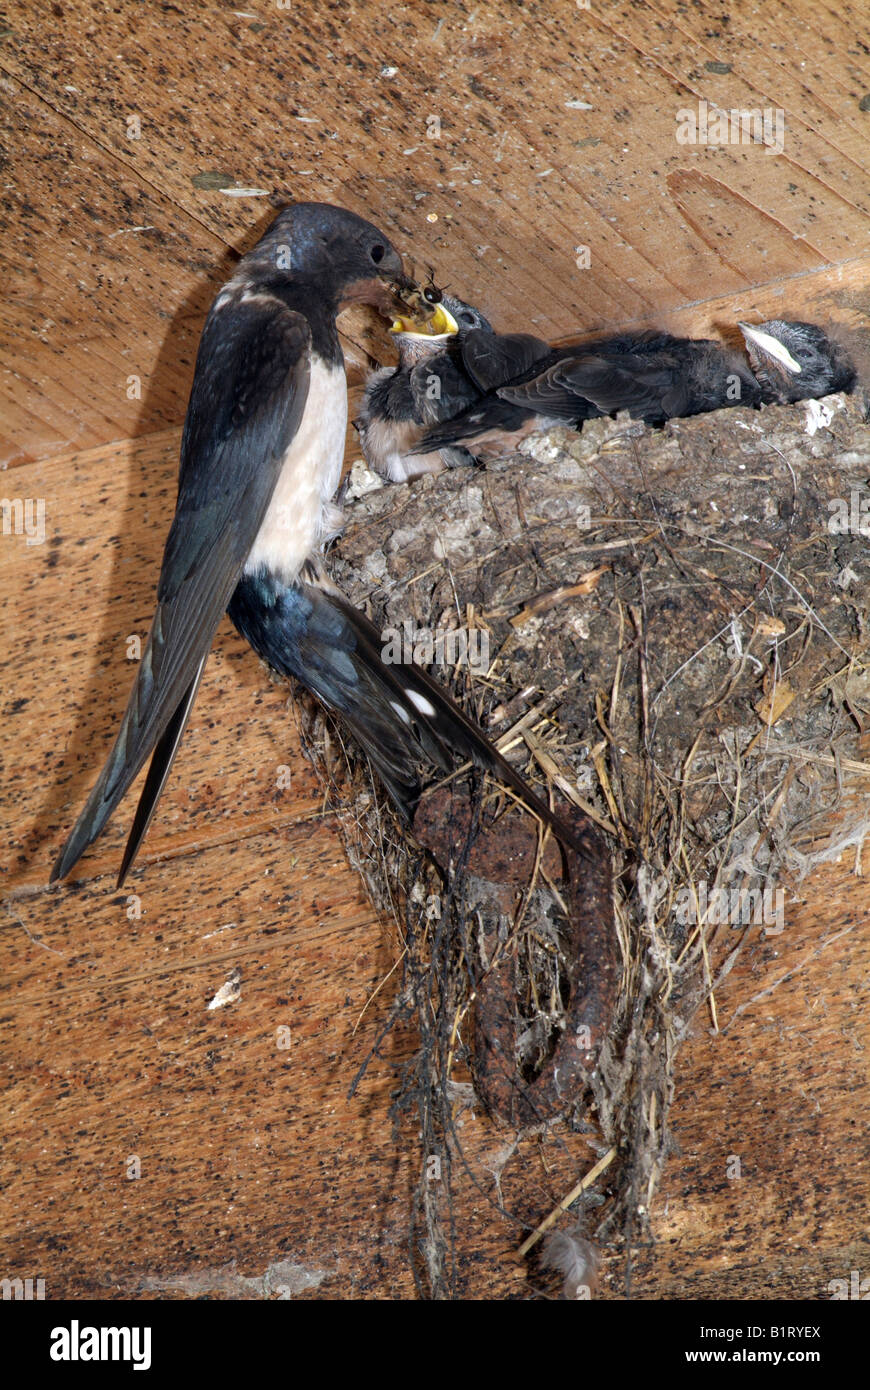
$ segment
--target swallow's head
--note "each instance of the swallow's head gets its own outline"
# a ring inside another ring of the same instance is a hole
[[[444,294],[432,285],[418,294],[417,299],[423,303],[410,314],[395,317],[390,330],[396,341],[402,366],[408,366],[415,362],[435,355],[464,333],[476,328],[492,333],[492,327],[480,311],[458,298]]]
[[[371,223],[346,209],[321,203],[294,203],[280,211],[262,239],[245,258],[241,267],[257,282],[286,279],[298,282],[315,280],[321,294],[330,292],[338,306],[357,301],[371,304],[387,317],[392,317],[404,302],[400,292],[412,283],[405,278],[401,257],[384,233]]]
[[[456,323],[459,335],[475,329],[483,331],[490,334],[494,332],[492,325],[479,309],[455,297],[443,295],[441,303],[449,312]]]
[[[855,385],[855,370],[847,352],[841,344],[831,339],[817,325],[798,321],[771,320],[757,325],[739,324],[745,340],[752,370],[763,390],[774,400],[783,403],[816,398],[841,390],[850,391]]]

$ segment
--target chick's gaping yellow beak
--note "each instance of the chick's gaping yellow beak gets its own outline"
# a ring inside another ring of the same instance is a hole
[[[403,333],[418,336],[451,336],[458,333],[458,324],[442,303],[435,306],[431,316],[427,319],[397,317],[393,322],[390,329],[391,333]]]

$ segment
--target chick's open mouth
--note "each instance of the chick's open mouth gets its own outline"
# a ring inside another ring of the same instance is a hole
[[[440,336],[450,336],[458,333],[458,324],[443,304],[427,305],[424,300],[420,305],[421,312],[414,311],[413,315],[396,317],[391,324],[390,332],[408,334],[425,337]]]

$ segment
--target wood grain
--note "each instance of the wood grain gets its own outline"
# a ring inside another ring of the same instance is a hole
[[[493,3],[476,6],[472,21],[460,7],[407,6],[377,26],[364,8],[297,5],[242,14],[68,7],[53,38],[29,7],[13,4],[0,58],[15,153],[13,295],[5,310],[10,334],[29,346],[6,364],[7,463],[159,428],[183,415],[197,328],[234,250],[250,246],[270,214],[261,197],[230,197],[229,188],[338,200],[376,218],[422,266],[431,263],[506,330],[528,327],[551,337],[661,317],[688,304],[735,295],[732,315],[757,285],[787,289],[791,317],[807,304],[805,275],[856,266],[856,281],[865,284],[868,221],[866,59],[847,38],[848,20],[836,19],[850,63],[831,75],[831,41],[777,3],[764,9],[765,43],[737,16],[724,23],[663,15],[656,7],[603,4],[587,11],[563,1],[505,11]],[[760,144],[717,147],[676,143],[676,112],[702,101],[725,109],[780,110],[784,124],[782,155]],[[143,380],[142,402],[126,400],[126,380],[133,373]],[[814,57],[793,57],[795,25]],[[589,270],[575,267],[580,245],[590,247]],[[535,54],[535,81],[528,82],[529,53]]]

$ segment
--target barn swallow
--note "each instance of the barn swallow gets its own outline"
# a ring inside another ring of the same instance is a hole
[[[417,448],[426,449],[508,435],[512,442],[523,433],[561,423],[577,428],[587,419],[624,410],[652,425],[733,405],[753,406],[816,397],[854,386],[855,374],[845,350],[812,325],[773,321],[753,327],[741,325],[750,359],[714,340],[679,338],[656,330],[612,336],[565,348],[543,344],[539,357],[528,360],[536,342],[523,335],[497,335],[479,343],[472,334],[464,345],[464,363],[469,370],[469,356],[477,351],[491,367],[488,391],[474,407],[449,422],[427,431]],[[501,362],[493,357],[496,347],[501,350]]]
[[[462,366],[461,343],[467,332],[494,333],[490,323],[478,309],[432,288],[423,292],[434,299],[433,313],[426,323],[399,315],[391,327],[398,352],[398,366],[376,371],[368,381],[356,425],[363,453],[370,468],[392,481],[400,482],[447,467],[473,464],[475,458],[466,450],[458,447],[416,456],[412,451],[428,427],[459,414],[479,399],[479,391]]]
[[[347,416],[346,378],[335,317],[350,302],[370,303],[388,318],[405,307],[396,290],[408,290],[399,254],[376,226],[341,208],[300,202],[283,210],[216,297],[203,328],[182,438],[178,497],[158,580],[156,613],[128,705],[110,756],[52,869],[51,881],[65,877],[101,830],[150,754],[151,760],[120,868],[119,887],[139,849],[181,741],[218,623],[225,609],[256,651],[277,671],[292,674],[351,726],[402,811],[409,816],[417,792],[416,765],[423,754],[442,768],[454,748],[500,776],[550,825],[555,818],[439,686],[417,668],[385,666],[375,630],[331,585],[318,568],[318,553],[342,523],[333,501],[342,468]]]

